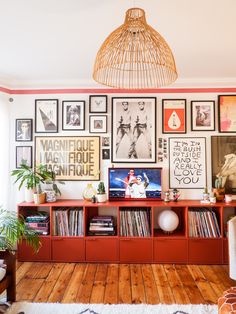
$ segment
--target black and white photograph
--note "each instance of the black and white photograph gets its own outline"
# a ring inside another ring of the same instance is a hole
[[[105,147],[109,147],[110,145],[110,137],[108,136],[103,136],[101,139],[102,146]]]
[[[203,189],[207,186],[206,175],[206,137],[182,137],[180,138],[169,138],[169,187],[172,188],[193,189],[191,188],[199,189]]]
[[[38,133],[57,133],[58,131],[58,100],[56,99],[36,99],[35,102],[35,132]]]
[[[140,162],[152,163],[156,162],[156,97],[125,97],[127,98],[119,97],[113,97],[112,100],[112,162]]]
[[[85,101],[76,101],[72,100],[74,101],[63,101],[62,104],[62,129],[65,130],[84,130],[85,128]]]
[[[16,146],[16,168],[20,168],[20,165],[24,163],[25,164],[30,167],[32,167],[32,146]]]
[[[110,159],[110,149],[102,149],[102,158],[103,160],[107,160]]]
[[[107,95],[90,95],[89,98],[89,113],[107,113]]]
[[[211,131],[215,130],[215,101],[206,101],[203,100],[199,101],[191,101],[191,130],[194,131]]]
[[[16,119],[15,130],[15,140],[18,141],[24,142],[27,141],[32,141],[32,130],[33,120],[31,119]]]
[[[90,118],[89,131],[91,133],[107,133],[107,116],[103,115],[90,115],[89,120]]]
[[[212,136],[211,139],[212,164],[212,187],[216,187],[215,181],[217,180],[221,182],[221,187],[225,189],[225,194],[236,194],[236,136]]]

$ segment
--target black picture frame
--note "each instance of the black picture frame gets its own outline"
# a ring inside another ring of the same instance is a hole
[[[90,115],[89,118],[89,132],[92,133],[107,133],[107,116],[105,115]]]
[[[111,133],[111,150],[112,162],[119,163],[156,163],[156,97],[112,97],[112,110]],[[126,106],[128,106],[128,110],[127,112]]]
[[[32,141],[33,125],[33,119],[27,119],[21,118],[23,119],[16,119],[15,126],[15,141],[18,142],[25,142]]]
[[[162,102],[162,133],[165,134],[186,134],[187,132],[187,120],[186,99],[163,99]]]
[[[36,99],[35,102],[35,133],[58,133],[58,99]]]
[[[213,100],[195,100],[191,101],[191,130],[194,131],[214,131],[215,129],[215,101]]]
[[[16,146],[16,168],[18,169],[23,162],[31,168],[32,168],[32,146]]]
[[[62,101],[62,130],[68,131],[75,130],[85,130],[85,101],[81,100],[65,100],[67,101]]]
[[[236,165],[236,136],[224,135],[218,136],[211,136],[211,155],[212,161],[211,159],[212,171],[212,187],[215,187],[215,181],[218,175],[222,177],[223,184],[225,188],[225,194],[232,194],[236,195],[236,173],[235,169]]]
[[[90,95],[89,98],[89,113],[107,113],[107,99],[108,99],[107,95]]]
[[[218,122],[219,132],[222,133],[236,133],[236,95],[218,95]]]
[[[110,158],[110,149],[108,148],[104,148],[106,149],[102,149],[102,159],[105,160],[109,160]]]

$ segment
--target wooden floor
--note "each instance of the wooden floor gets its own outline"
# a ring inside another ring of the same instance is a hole
[[[222,295],[223,291],[236,284],[234,280],[229,279],[227,266],[206,266],[186,265],[134,264],[130,265],[124,264],[119,265],[115,264],[87,264],[65,263],[37,263],[26,262],[17,264],[17,301],[26,300],[37,302],[59,302],[68,303],[72,302],[91,303],[147,303],[151,304],[162,303],[190,303],[194,304],[203,303],[217,303],[218,297]]]

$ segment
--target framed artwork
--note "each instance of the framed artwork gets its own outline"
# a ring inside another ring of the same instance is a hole
[[[76,101],[72,100],[74,101],[62,101],[62,129],[65,130],[84,130],[85,128],[85,101]]]
[[[70,181],[95,181],[100,180],[100,136],[83,136],[79,137],[65,136],[58,136],[54,137],[50,136],[40,136],[42,137],[35,136],[35,161],[36,165],[40,163],[46,164],[48,169],[53,169],[56,173],[57,180]]]
[[[169,138],[169,188],[194,189],[202,189],[207,186],[206,175],[206,137],[182,137],[178,138]]]
[[[92,113],[107,113],[107,95],[90,95],[89,98],[89,112]]]
[[[102,149],[102,159],[105,160],[109,160],[110,158],[110,149]]]
[[[89,120],[90,118],[89,131],[91,133],[107,133],[107,116],[103,115],[90,115]]]
[[[156,97],[113,97],[112,102],[112,162],[123,163],[121,162],[152,163],[156,162]]]
[[[236,95],[219,95],[218,98],[218,110],[219,128],[219,132],[226,132],[235,133],[236,131]]]
[[[31,119],[16,119],[15,130],[15,140],[20,142],[27,141],[32,141],[32,132],[33,120]]]
[[[58,131],[58,100],[56,99],[36,99],[35,102],[35,132],[38,133],[57,133]]]
[[[186,133],[186,99],[163,99],[162,102],[162,132],[165,133]]]
[[[222,178],[222,182],[225,189],[225,194],[236,194],[236,136],[211,136],[211,145],[212,163],[211,161],[212,167],[212,187],[215,187],[215,181],[220,175]]]
[[[194,131],[214,131],[215,129],[215,101],[206,101],[203,100],[199,101],[191,101],[191,130]]]
[[[110,138],[111,137],[105,136],[101,138],[102,143],[102,147],[109,147],[110,145]]]
[[[32,167],[32,146],[16,146],[16,168],[20,168],[20,165],[23,163],[31,167]]]

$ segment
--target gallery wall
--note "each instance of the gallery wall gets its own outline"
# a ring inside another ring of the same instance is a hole
[[[89,113],[89,96],[93,93],[73,93],[25,94],[11,95],[12,101],[8,102],[9,96],[7,102],[10,112],[10,165],[10,169],[14,169],[16,162],[16,156],[15,152],[16,146],[21,146],[28,145],[32,146],[34,151],[34,136],[45,135],[48,134],[33,134],[33,141],[25,143],[15,141],[15,119],[33,119],[33,131],[35,120],[35,99],[59,99],[59,132],[48,135],[59,136],[109,136],[111,141],[111,101],[112,97],[156,97],[157,104],[156,117],[156,144],[157,154],[156,163],[132,163],[132,167],[163,167],[163,191],[169,189],[169,153],[167,149],[167,156],[161,160],[158,156],[158,138],[167,139],[171,137],[177,138],[190,137],[206,137],[206,174],[207,186],[210,190],[212,186],[211,173],[211,135],[219,135],[218,128],[218,95],[224,93],[220,92],[205,92],[200,89],[196,92],[176,92],[164,93],[126,94],[122,93],[116,94],[112,93],[108,94],[108,111],[103,115],[107,115],[108,126],[107,133],[103,134],[89,133],[89,117],[92,113]],[[162,134],[162,99],[186,99],[186,106],[187,110],[186,117],[186,134]],[[191,131],[191,116],[190,103],[194,100],[200,100],[215,101],[215,131]],[[62,130],[62,101],[67,100],[76,100],[85,101],[85,130],[71,131]],[[97,187],[98,181],[66,181],[66,184],[60,186],[62,194],[61,198],[67,198],[78,199],[82,198],[82,193],[88,182],[92,182],[94,187]],[[11,177],[10,192],[10,204],[11,208],[16,208],[16,204],[24,200],[24,196],[23,191],[18,191],[17,186],[13,184],[13,180]],[[181,189],[181,199],[198,199],[202,198],[203,188],[197,189],[189,188],[191,189]],[[100,147],[100,160],[101,178],[107,186],[108,167],[112,166],[111,160],[102,160],[102,147]],[[131,163],[112,163],[117,167],[130,167]]]

